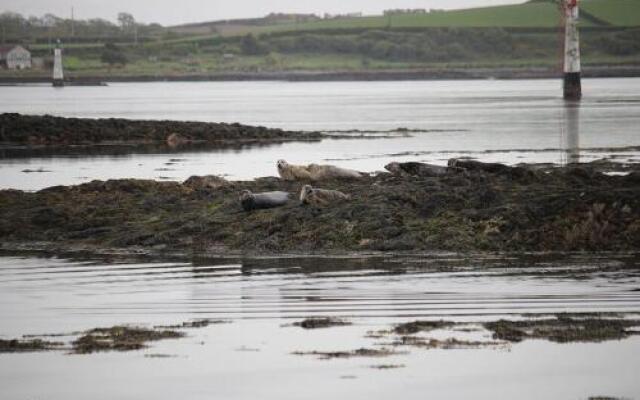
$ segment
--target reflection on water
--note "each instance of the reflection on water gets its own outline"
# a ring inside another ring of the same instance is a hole
[[[84,329],[99,325],[123,323],[158,323],[177,322],[195,317],[234,319],[285,319],[332,315],[376,321],[403,318],[429,317],[496,318],[527,312],[596,311],[640,311],[640,292],[633,292],[640,284],[640,260],[625,257],[602,259],[571,257],[559,261],[542,257],[469,261],[463,258],[353,258],[225,259],[195,263],[128,263],[108,264],[91,261],[72,261],[57,259],[29,259],[0,257],[0,336],[60,330],[62,326]]]
[[[636,355],[640,339],[635,337],[619,341],[562,345],[530,340],[505,349],[433,350],[409,348],[389,357],[323,361],[291,354],[297,351],[344,351],[381,346],[380,341],[366,333],[390,328],[394,324],[422,319],[470,322],[519,318],[523,313],[600,312],[640,313],[640,261],[637,257],[608,255],[602,258],[573,256],[490,259],[453,257],[349,258],[225,259],[201,262],[112,262],[10,257],[0,257],[0,337],[16,337],[25,333],[61,333],[125,323],[166,325],[198,318],[224,319],[232,322],[189,331],[186,338],[153,343],[151,348],[135,352],[73,356],[60,353],[4,354],[0,357],[0,386],[6,399],[39,398],[55,400],[106,399],[293,399],[347,398],[356,400],[389,399],[402,392],[402,399],[423,399],[426,392],[436,398],[456,399],[539,398],[586,399],[597,394],[631,399],[640,395],[637,377],[640,361]],[[354,325],[310,331],[290,326],[291,322],[314,316],[334,316],[348,319]],[[371,368],[377,365],[400,365],[404,368],[389,370]],[[459,335],[487,335],[460,331]]]
[[[561,133],[563,145],[563,155],[560,162],[561,165],[565,165],[580,162],[580,102],[574,102],[568,101],[564,103],[563,115]]]

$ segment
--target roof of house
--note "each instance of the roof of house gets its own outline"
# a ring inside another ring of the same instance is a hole
[[[27,50],[23,47],[19,45],[6,45],[4,46],[0,46],[0,55],[4,56],[12,50],[13,50],[16,48],[20,48],[24,50]]]

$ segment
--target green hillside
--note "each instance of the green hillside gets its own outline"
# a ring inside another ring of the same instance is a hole
[[[402,14],[390,16],[370,16],[351,18],[329,19],[300,23],[289,23],[266,26],[247,26],[245,30],[239,29],[232,34],[241,34],[252,33],[256,34],[286,31],[300,31],[358,29],[412,28],[447,27],[462,28],[479,28],[488,27],[511,28],[556,28],[560,23],[560,14],[556,2],[552,0],[533,0],[528,3],[448,11],[434,11],[424,14]],[[581,21],[581,27],[607,26],[611,27],[627,27],[640,26],[640,0],[582,0],[583,17]]]
[[[559,22],[559,15],[556,4],[545,3],[531,3],[470,9],[446,11],[435,11],[425,14],[407,14],[401,15],[358,18],[316,21],[298,25],[298,29],[329,29],[370,27],[374,28],[395,27],[399,28],[424,27],[557,27]]]
[[[584,0],[582,3],[582,9],[586,12],[614,26],[627,27],[631,27],[640,26],[640,0]]]

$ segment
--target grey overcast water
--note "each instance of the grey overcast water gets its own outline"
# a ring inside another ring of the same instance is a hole
[[[428,338],[492,342],[492,335],[480,323],[502,319],[539,318],[555,313],[613,313],[625,319],[640,319],[640,258],[635,254],[503,256],[495,257],[449,254],[393,257],[225,259],[195,262],[152,262],[24,257],[0,253],[0,339],[19,338],[26,334],[63,334],[53,339],[70,343],[74,332],[123,324],[147,326],[177,324],[202,318],[226,322],[188,331],[185,338],[153,342],[145,350],[80,355],[57,351],[24,354],[0,354],[0,400],[215,399],[464,399],[585,400],[593,398],[640,399],[640,336],[597,343],[559,344],[537,339],[459,349],[430,349],[408,346],[393,347],[395,354],[381,358],[362,357],[326,360],[293,352],[336,351],[389,347],[391,338],[370,335],[416,319],[457,321],[463,327],[431,331]],[[14,157],[0,152],[0,188],[36,190],[53,185],[82,183],[93,179],[132,178],[183,180],[192,175],[219,174],[235,180],[276,174],[275,161],[283,157],[293,163],[327,162],[366,171],[381,170],[390,160],[420,160],[444,165],[449,157],[463,156],[512,164],[528,162],[563,164],[572,161],[587,162],[604,158],[621,163],[640,161],[640,79],[585,79],[585,98],[579,105],[563,103],[559,80],[387,82],[259,82],[115,83],[105,87],[67,87],[57,90],[47,86],[0,87],[0,111],[77,117],[192,120],[241,123],[296,130],[337,132],[357,129],[368,133],[369,139],[327,140],[317,143],[291,143],[238,150],[90,156]],[[318,315],[347,318],[353,325],[307,331],[290,323]],[[387,130],[396,131],[385,138],[372,138]],[[405,135],[398,128],[422,130]]]
[[[300,351],[350,351],[361,348],[385,348],[391,339],[370,337],[367,332],[390,329],[394,324],[417,320],[447,320],[467,323],[466,329],[430,331],[429,338],[492,341],[490,333],[477,326],[480,322],[541,316],[559,312],[616,312],[634,319],[640,317],[640,265],[638,259],[627,256],[568,256],[555,260],[544,257],[489,259],[447,256],[353,259],[310,258],[223,260],[195,263],[106,263],[98,261],[0,257],[0,338],[13,338],[25,334],[65,333],[126,323],[147,326],[172,324],[202,318],[221,319],[229,322],[187,331],[186,338],[151,343],[148,349],[122,353],[71,355],[60,352],[0,355],[1,399],[48,399],[52,400],[109,399],[387,399],[400,396],[404,399],[585,399],[603,395],[629,399],[639,398],[640,336],[604,342],[560,344],[537,340],[487,347],[445,350],[399,346],[393,356],[327,360],[291,354]],[[344,317],[354,325],[308,331],[291,325],[293,321],[320,316]],[[371,368],[382,365],[395,365],[399,368]]]
[[[33,190],[60,184],[77,184],[95,179],[136,178],[183,180],[192,175],[219,174],[231,179],[248,179],[276,174],[275,161],[282,158],[294,163],[330,163],[370,172],[382,170],[389,161],[423,161],[444,165],[450,157],[464,156],[513,164],[521,162],[565,163],[569,160],[586,162],[607,157],[619,162],[640,160],[640,78],[622,79],[584,79],[585,98],[578,107],[565,105],[561,98],[561,80],[348,82],[206,82],[114,83],[106,87],[67,87],[57,90],[47,86],[0,87],[0,111],[98,118],[160,119],[235,122],[294,130],[342,131],[346,130],[381,131],[403,128],[425,130],[407,135],[396,133],[392,138],[364,140],[325,140],[320,143],[298,143],[234,150],[157,154],[135,154],[115,156],[68,156],[29,158],[9,158],[0,154],[0,187]]]

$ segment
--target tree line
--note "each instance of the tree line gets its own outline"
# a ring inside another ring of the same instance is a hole
[[[158,24],[144,24],[137,22],[131,13],[122,12],[117,15],[117,24],[108,20],[97,18],[84,20],[59,17],[49,13],[41,17],[33,16],[26,17],[18,13],[10,12],[0,13],[0,30],[1,38],[4,43],[40,43],[59,38],[67,41],[84,42],[109,39],[134,40],[136,35],[142,38],[162,32],[164,28]]]
[[[346,54],[387,61],[412,62],[444,62],[486,59],[535,59],[539,57],[553,57],[558,54],[562,45],[556,32],[536,33],[528,33],[514,32],[499,28],[431,28],[419,31],[368,30],[352,34],[304,33],[269,35],[259,36],[247,35],[241,38],[237,51],[246,55],[266,55],[273,52],[287,54],[303,53],[314,54]],[[616,56],[640,55],[640,29],[628,29],[611,32],[588,32],[583,35],[582,47],[588,53],[595,53]]]

